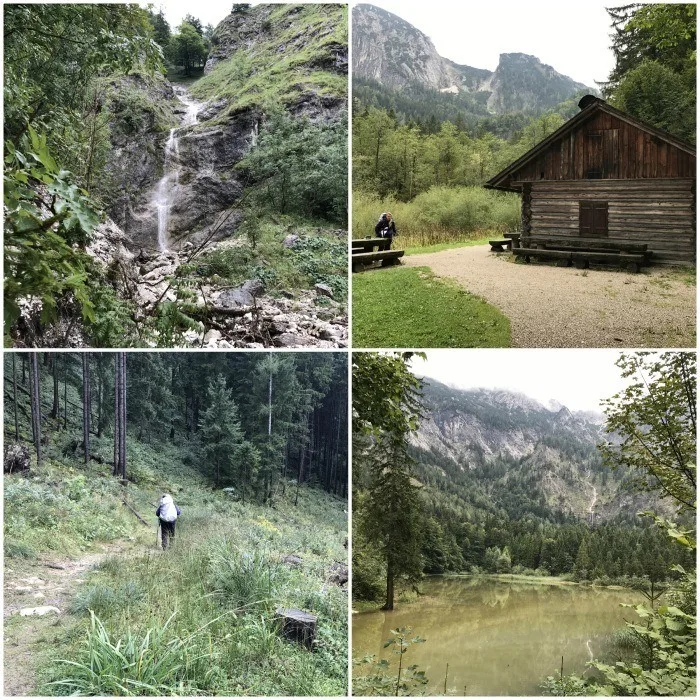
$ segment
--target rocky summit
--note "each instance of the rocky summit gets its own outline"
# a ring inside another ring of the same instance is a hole
[[[518,111],[539,113],[568,99],[580,91],[596,91],[561,74],[535,57],[521,53],[502,53],[497,68],[493,71],[458,64],[439,55],[431,39],[419,30],[396,15],[369,4],[358,4],[353,9],[353,77],[381,86],[389,91],[404,91],[417,88],[456,94],[471,94],[491,115]]]

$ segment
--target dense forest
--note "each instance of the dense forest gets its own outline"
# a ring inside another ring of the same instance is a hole
[[[4,6],[5,277],[5,344],[26,347],[228,346],[339,346],[345,342],[344,313],[347,292],[344,232],[347,221],[347,16],[341,5],[235,5],[217,27],[205,26],[189,13],[178,27],[170,27],[163,14],[134,5],[21,4]]]
[[[347,493],[347,372],[343,357],[333,354],[235,354],[185,355],[177,353],[97,354],[44,353],[40,362],[35,354],[22,353],[5,357],[5,415],[15,432],[14,439],[27,441],[28,434],[19,431],[25,417],[32,417],[32,440],[37,459],[42,457],[42,443],[51,441],[42,436],[42,421],[48,417],[50,430],[59,430],[61,434],[53,450],[80,452],[84,458],[108,464],[111,453],[104,453],[104,440],[111,429],[117,443],[124,439],[113,426],[147,444],[168,442],[181,448],[184,461],[198,467],[215,487],[231,487],[240,495],[266,504],[293,477],[298,484],[313,484],[344,498]],[[124,479],[131,475],[122,455],[118,470]],[[50,382],[51,395],[34,394],[42,384]],[[125,418],[115,408],[122,394]],[[82,427],[81,439],[76,441],[75,432],[79,420]],[[77,393],[82,397],[79,404],[69,399]]]
[[[423,245],[491,230],[503,231],[517,226],[519,219],[518,199],[503,193],[481,191],[483,183],[552,132],[577,112],[578,94],[544,114],[509,113],[484,117],[484,105],[474,104],[475,94],[443,94],[420,86],[400,91],[385,90],[365,79],[353,92],[353,236],[365,236],[381,211],[392,210],[400,232],[409,237],[405,245]],[[635,4],[608,10],[612,25],[612,48],[617,64],[603,87],[603,97],[614,106],[676,136],[695,143],[696,59],[696,5]]]
[[[348,390],[346,358],[337,353],[209,354],[141,353],[27,353],[6,353],[4,367],[6,620],[5,694],[188,695],[198,694],[344,695],[347,682],[347,424]],[[170,494],[181,511],[174,540],[154,550],[155,507],[162,494]],[[280,615],[313,618],[313,631],[296,640]],[[36,618],[25,612],[33,605],[48,605],[47,617]]]
[[[419,426],[441,411],[453,411],[462,399],[443,386],[434,394],[409,370],[410,353],[387,356],[357,353],[353,357],[353,594],[356,602],[371,601],[392,611],[397,599],[405,603],[420,594],[423,577],[430,574],[509,575],[537,578],[555,576],[587,586],[623,585],[641,592],[650,603],[649,612],[639,607],[642,623],[631,623],[633,660],[652,688],[660,677],[682,695],[693,672],[694,649],[686,635],[694,628],[695,512],[695,360],[689,353],[621,356],[617,363],[630,386],[605,403],[605,433],[596,445],[564,436],[543,439],[546,459],[538,464],[529,457],[514,458],[464,445],[470,456],[460,461],[427,446],[430,440]],[[619,692],[636,672],[618,669],[619,678],[604,664],[594,664],[604,677],[549,679],[547,689],[554,694],[606,694],[606,687]],[[561,488],[574,468],[596,487],[589,514],[575,514],[555,503],[564,504],[568,495]],[[595,500],[609,492],[626,507],[603,518],[594,511]],[[664,655],[666,641],[654,637],[651,631],[667,624],[664,615],[669,615],[667,631],[678,654],[679,667]],[[483,424],[503,432],[510,418],[487,410]],[[554,501],[542,486],[562,474]],[[533,419],[524,414],[518,433],[528,435]]]

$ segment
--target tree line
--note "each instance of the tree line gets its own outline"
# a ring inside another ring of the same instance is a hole
[[[347,494],[347,366],[342,355],[331,353],[210,354],[158,353],[42,353],[6,353],[5,364],[5,438],[31,444],[40,465],[51,434],[57,436],[55,449],[72,450],[89,468],[91,461],[108,465],[103,438],[112,432],[114,449],[111,473],[123,479],[129,479],[129,454],[141,442],[156,444],[168,441],[182,449],[184,459],[216,488],[227,488],[243,500],[271,503],[279,489],[306,484],[311,484],[344,498]],[[92,451],[92,437],[98,448]]]

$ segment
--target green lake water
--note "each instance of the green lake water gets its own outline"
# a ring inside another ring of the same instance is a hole
[[[443,694],[446,666],[449,662],[447,693],[452,695],[542,695],[540,685],[548,675],[558,674],[563,654],[565,674],[585,672],[585,663],[595,657],[601,658],[608,648],[611,633],[624,626],[624,618],[635,619],[634,611],[620,607],[621,603],[639,602],[635,593],[629,590],[596,589],[582,586],[525,582],[467,577],[430,577],[421,586],[424,595],[415,602],[398,604],[393,612],[377,611],[353,615],[352,633],[353,657],[376,653],[378,658],[396,659],[382,644],[390,637],[390,630],[400,627],[413,627],[412,636],[420,635],[427,642],[410,647],[404,658],[404,665],[417,664],[430,680],[424,694]]]

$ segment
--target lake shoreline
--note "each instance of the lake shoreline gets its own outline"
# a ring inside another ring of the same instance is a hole
[[[607,590],[626,590],[635,591],[632,587],[617,585],[596,585],[591,582],[579,582],[567,580],[557,576],[531,576],[520,574],[494,574],[447,573],[443,574],[426,574],[424,580],[443,578],[452,579],[482,579],[486,581],[492,581],[526,583],[536,585],[567,586],[576,586],[584,588]],[[352,607],[352,615],[380,611],[383,605],[383,601],[354,601]],[[399,595],[397,599],[397,604],[414,602],[420,599],[421,595],[414,592]]]

